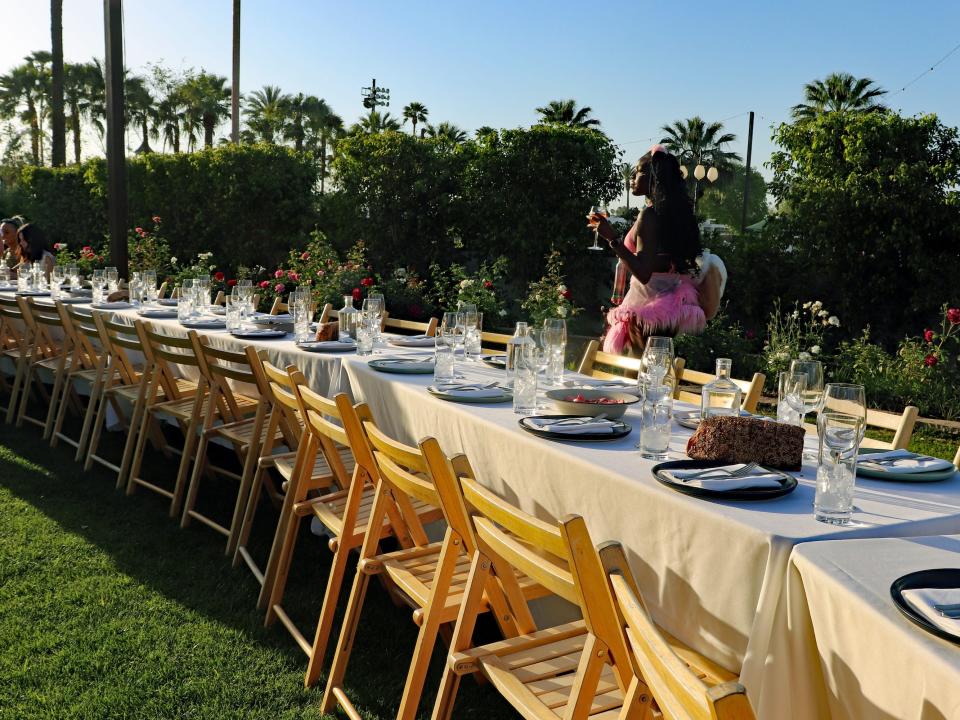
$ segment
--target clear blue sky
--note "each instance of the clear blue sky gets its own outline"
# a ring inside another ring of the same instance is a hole
[[[243,0],[241,88],[245,92],[267,84],[321,96],[350,123],[361,113],[360,89],[373,79],[391,89],[391,112],[397,114],[405,103],[415,99],[428,105],[431,122],[447,120],[469,130],[484,125],[513,128],[535,122],[534,108],[551,100],[571,97],[589,107],[630,160],[643,153],[664,123],[698,114],[709,120],[722,120],[739,138],[733,149],[744,155],[748,110],[757,111],[754,152],[755,165],[767,160],[772,149],[769,126],[788,117],[790,106],[800,101],[804,83],[837,70],[870,77],[893,93],[960,43],[960,1],[930,0],[908,3],[885,0],[811,0],[793,4],[781,0],[585,2],[566,0],[429,0],[419,1]],[[229,75],[231,58],[231,0],[125,0],[126,64],[135,71],[157,59],[172,67],[195,67]],[[950,125],[960,125],[960,51],[888,103],[905,113],[934,112]],[[0,20],[5,25],[0,53],[0,71],[4,71],[33,49],[49,47],[49,4],[44,0],[0,0]],[[102,0],[64,0],[65,55],[69,61],[103,55]]]

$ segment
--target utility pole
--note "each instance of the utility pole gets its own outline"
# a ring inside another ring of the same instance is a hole
[[[128,278],[127,216],[128,208],[126,173],[124,114],[124,75],[123,52],[122,0],[104,0],[105,44],[105,62],[104,75],[106,90],[106,142],[108,185],[108,211],[111,257],[112,265],[118,269],[120,277]]]
[[[374,112],[378,106],[389,107],[390,90],[387,88],[377,87],[375,78],[371,81],[371,86],[362,88],[361,92],[364,107]]]
[[[750,173],[752,154],[752,148],[754,125],[754,112],[750,110],[749,117],[748,142],[746,159],[745,172],[744,197],[741,224],[741,233],[745,232],[750,185]]]
[[[240,124],[240,108],[239,104],[240,94],[240,54],[241,26],[240,22],[241,0],[233,0],[233,26],[232,30],[233,36],[232,77],[231,118],[231,141],[235,144],[239,144]]]

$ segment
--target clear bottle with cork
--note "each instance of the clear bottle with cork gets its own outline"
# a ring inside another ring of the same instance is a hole
[[[360,312],[354,307],[352,295],[344,295],[344,307],[338,311],[338,341],[345,342],[355,341],[357,328],[359,321]]]
[[[701,419],[718,416],[738,416],[740,411],[742,396],[740,388],[731,380],[732,360],[728,358],[717,358],[716,363],[716,379],[703,386],[702,395]]]

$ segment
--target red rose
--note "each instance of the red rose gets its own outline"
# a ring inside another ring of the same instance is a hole
[[[352,296],[355,301],[357,301],[361,300],[362,296],[362,292],[361,292],[360,288],[354,288],[352,291]]]
[[[946,316],[949,322],[954,325],[960,324],[960,308],[951,308],[947,310]]]
[[[93,260],[95,257],[94,253],[90,252],[89,252],[84,255],[85,259],[89,260]]]
[[[283,278],[285,274],[285,272],[281,269],[277,269],[274,274],[274,277],[277,279]]]
[[[374,283],[374,279],[370,277],[366,277],[361,280],[361,284],[365,287],[371,287]]]
[[[237,279],[231,279],[227,281],[227,286],[231,287],[235,287],[238,283]]]
[[[214,279],[218,282],[223,282],[225,278],[225,274],[223,272],[219,271],[215,273],[214,274]]]
[[[153,223],[158,224],[162,223],[161,222],[161,217],[159,216],[153,216],[152,219]]]
[[[300,259],[303,261],[308,261],[310,257],[310,253],[305,251],[301,254]]]
[[[262,289],[268,289],[270,285],[269,280],[264,280],[259,283],[259,287]]]
[[[485,289],[492,290],[494,286],[491,280],[486,280],[483,282],[483,286]]]
[[[924,340],[928,343],[932,343],[934,339],[934,334],[933,330],[929,329],[925,329],[923,336]]]
[[[928,367],[934,367],[938,362],[938,358],[933,354],[928,354],[924,360],[924,365]]]
[[[92,249],[91,246],[84,246],[81,248],[81,252],[85,254],[91,252]]]
[[[142,236],[144,233],[144,231],[142,227],[136,227],[135,230],[136,233]]]
[[[568,289],[566,289],[560,293],[563,298],[569,301],[572,297],[572,292]]]

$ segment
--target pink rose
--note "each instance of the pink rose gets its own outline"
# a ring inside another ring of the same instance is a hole
[[[161,217],[159,216],[153,216],[152,219],[153,223],[158,224],[162,223],[161,222]]]
[[[325,271],[321,269],[317,271],[317,275],[318,277],[322,277],[325,275]]]
[[[142,235],[143,235],[144,231],[142,227],[136,227],[135,230],[136,233]]]
[[[308,261],[310,257],[310,253],[305,251],[301,254],[300,259],[303,261]]]
[[[289,279],[295,282],[299,281],[300,277],[298,273],[292,270],[287,273]]]
[[[259,283],[259,287],[262,289],[266,289],[268,288],[270,284],[268,280],[264,280]]]
[[[285,272],[281,269],[277,269],[274,274],[274,277],[277,279],[283,278],[285,276]]]
[[[59,243],[54,243],[53,245],[53,249],[56,250],[60,250],[61,248],[61,244]]]
[[[274,291],[279,294],[283,292],[285,289],[285,285],[282,283],[277,283],[274,287]]]

